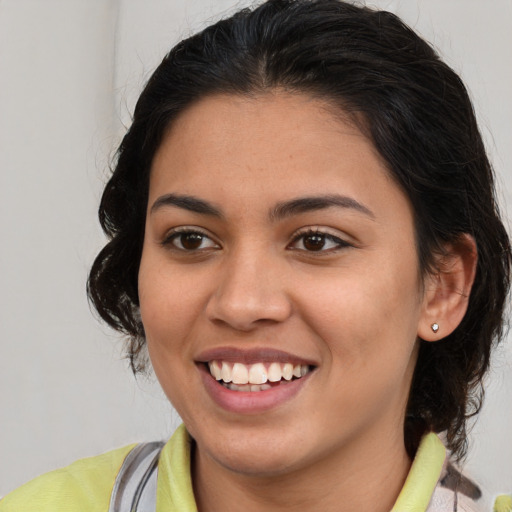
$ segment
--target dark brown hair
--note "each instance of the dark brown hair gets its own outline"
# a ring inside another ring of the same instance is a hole
[[[111,327],[130,336],[129,354],[134,372],[142,368],[145,340],[139,310],[137,279],[143,241],[150,169],[153,157],[167,128],[180,113],[198,99],[217,93],[247,95],[279,88],[323,98],[343,112],[363,120],[364,129],[414,207],[417,250],[421,271],[433,271],[433,255],[447,243],[456,243],[464,233],[474,237],[478,250],[478,265],[466,315],[457,330],[438,343],[421,342],[407,410],[405,436],[407,450],[413,455],[421,434],[428,430],[446,431],[448,446],[460,457],[466,452],[466,420],[478,412],[483,394],[481,382],[489,363],[492,346],[502,337],[504,307],[509,285],[511,247],[495,202],[494,179],[468,94],[458,75],[442,62],[433,48],[391,13],[359,7],[337,0],[269,0],[253,10],[246,9],[179,43],[165,58],[149,80],[136,105],[133,121],[118,150],[117,164],[103,194],[99,212],[100,221],[109,241],[93,263],[88,284],[89,297],[99,314]]]

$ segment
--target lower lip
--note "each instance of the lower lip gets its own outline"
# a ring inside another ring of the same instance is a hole
[[[279,385],[266,390],[254,392],[234,391],[225,387],[213,378],[204,364],[198,365],[205,388],[212,400],[219,406],[227,411],[242,414],[253,414],[267,411],[276,408],[294,398],[300,391],[305,384],[312,372],[298,379],[287,381]]]

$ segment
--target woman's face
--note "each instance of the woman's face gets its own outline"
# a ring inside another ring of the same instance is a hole
[[[252,98],[220,95],[199,101],[180,116],[164,138],[152,165],[145,237],[139,276],[140,307],[150,355],[158,380],[196,441],[200,453],[216,465],[246,474],[275,475],[304,468],[363,447],[373,448],[380,439],[397,439],[403,444],[403,418],[417,353],[417,329],[422,317],[423,298],[414,240],[413,213],[406,196],[390,178],[373,145],[351,124],[333,116],[325,105],[307,96],[275,93]]]

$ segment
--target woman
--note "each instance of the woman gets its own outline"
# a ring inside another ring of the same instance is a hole
[[[153,74],[137,103],[133,123],[119,149],[117,166],[101,198],[100,221],[110,240],[96,260],[90,273],[89,294],[100,315],[112,326],[130,337],[129,353],[134,371],[143,369],[147,347],[155,373],[184,424],[165,446],[127,447],[39,478],[3,500],[0,510],[118,510],[138,504],[140,510],[366,510],[478,510],[478,488],[454,469],[437,434],[442,432],[453,459],[462,458],[466,449],[466,421],[479,410],[482,379],[487,369],[492,345],[501,338],[504,304],[509,285],[510,245],[494,201],[493,176],[464,85],[427,44],[392,15],[332,0],[274,0],[220,22],[176,46]]]

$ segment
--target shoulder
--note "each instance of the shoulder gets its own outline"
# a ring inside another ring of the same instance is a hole
[[[56,470],[38,477],[17,489],[0,501],[0,512],[81,512],[101,510],[107,510],[115,478],[125,458],[135,445],[131,445],[94,457],[81,459],[64,468]]]

